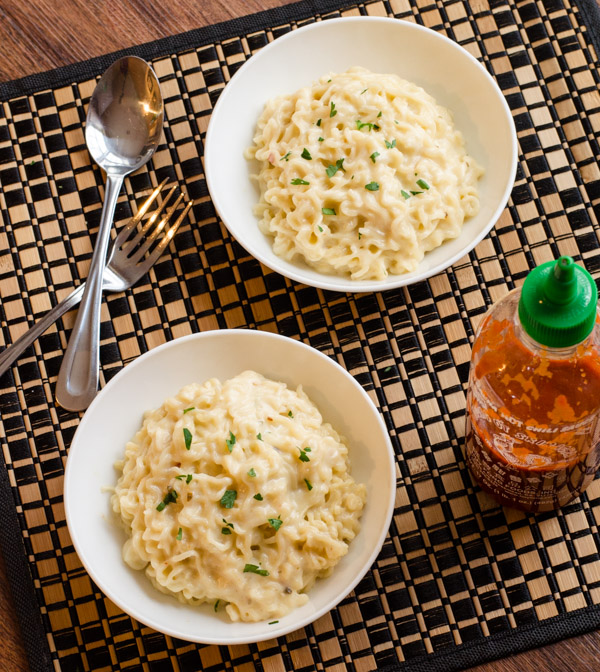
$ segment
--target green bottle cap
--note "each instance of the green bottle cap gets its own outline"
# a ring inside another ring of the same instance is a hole
[[[559,348],[572,346],[583,341],[591,332],[596,320],[598,293],[595,282],[589,273],[569,256],[562,256],[557,260],[542,264],[531,271],[524,282],[518,308],[519,319],[526,333],[537,342],[547,347]]]

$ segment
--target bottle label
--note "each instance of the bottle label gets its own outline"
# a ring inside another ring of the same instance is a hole
[[[578,496],[594,477],[599,465],[600,457],[597,414],[592,413],[576,422],[559,426],[526,424],[514,417],[505,415],[478,385],[470,385],[467,398],[466,452],[467,464],[481,487],[499,499],[503,504],[538,511],[555,509]]]

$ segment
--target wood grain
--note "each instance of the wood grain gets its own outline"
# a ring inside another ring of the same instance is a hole
[[[5,81],[44,71],[145,42],[285,4],[285,0],[165,0],[157,3],[140,0],[30,0],[0,0],[0,79]],[[597,672],[600,668],[600,633],[596,632],[471,668],[469,672]],[[0,558],[0,669],[15,672],[28,672],[27,656],[22,643],[15,613],[9,592],[3,563]]]

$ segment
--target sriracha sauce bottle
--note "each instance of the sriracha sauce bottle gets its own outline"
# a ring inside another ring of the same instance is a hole
[[[593,479],[600,465],[600,327],[596,284],[588,272],[566,255],[557,260],[540,265],[528,275],[521,289],[514,290],[494,305],[484,318],[477,332],[472,351],[466,409],[466,460],[475,481],[502,504],[532,512],[557,509],[578,497]]]

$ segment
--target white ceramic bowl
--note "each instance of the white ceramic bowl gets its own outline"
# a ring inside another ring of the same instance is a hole
[[[352,17],[327,20],[306,26],[282,36],[263,48],[243,65],[224,89],[211,116],[205,143],[205,174],[213,203],[228,230],[248,252],[268,267],[296,281],[326,289],[349,292],[380,291],[420,281],[445,269],[469,252],[492,228],[506,205],[514,180],[517,162],[517,140],[511,113],[497,84],[477,60],[461,47],[441,34],[408,21],[375,17]],[[486,170],[479,184],[481,209],[477,216],[467,221],[459,237],[428,253],[416,272],[389,277],[382,281],[356,281],[317,272],[301,262],[290,263],[273,254],[271,239],[260,232],[253,209],[259,198],[258,188],[249,178],[249,164],[242,152],[251,145],[256,123],[268,99],[309,85],[328,72],[340,72],[357,65],[378,73],[392,73],[420,85],[441,104],[452,111],[456,127],[464,134],[468,151]]]
[[[180,338],[152,350],[128,365],[106,385],[87,410],[77,430],[70,448],[66,467],[64,496],[67,524],[75,548],[84,566],[99,588],[124,611],[139,621],[161,632],[189,641],[228,645],[254,642],[286,634],[313,621],[331,609],[351,591],[373,563],[383,543],[390,523],[395,498],[395,462],[387,430],[374,404],[353,377],[335,362],[318,351],[295,340],[265,332],[246,330],[220,330]],[[331,576],[319,581],[310,591],[308,603],[270,625],[266,623],[233,623],[209,605],[189,606],[157,591],[143,572],[131,569],[122,559],[121,550],[126,537],[110,507],[110,493],[105,489],[116,484],[115,462],[123,457],[126,442],[132,438],[141,424],[143,411],[156,407],[186,384],[216,377],[225,380],[250,368],[294,388],[300,384],[320,409],[325,419],[348,439],[353,478],[367,485],[367,503],[362,517],[360,534],[351,542],[348,553],[335,568]]]

